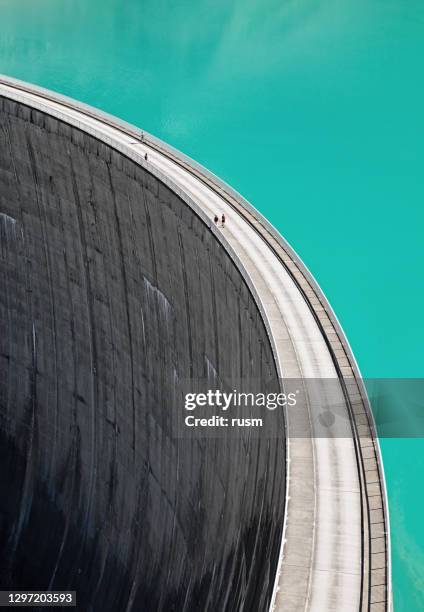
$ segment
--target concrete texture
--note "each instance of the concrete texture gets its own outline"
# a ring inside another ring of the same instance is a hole
[[[190,159],[149,135],[140,143],[138,130],[111,117],[70,100],[22,83],[0,79],[0,92],[5,96],[88,133],[142,167],[180,198],[186,210],[198,217],[227,254],[246,283],[264,325],[276,368],[284,387],[292,377],[330,378],[336,386],[338,414],[348,427],[348,433],[341,437],[337,429],[328,428],[324,437],[317,415],[332,406],[325,390],[285,414],[287,450],[286,504],[278,564],[271,559],[265,573],[234,583],[230,589],[233,599],[218,602],[218,610],[257,610],[312,611],[389,610],[391,605],[389,525],[382,464],[370,409],[353,355],[334,314],[317,284],[291,248],[260,214],[237,193]],[[266,592],[274,584],[272,598],[254,602],[243,599],[244,593],[252,587],[257,594]],[[216,212],[226,212],[227,224],[224,229],[215,229],[212,219]],[[285,463],[276,461],[273,473],[280,477]],[[272,506],[279,517],[285,501],[281,498],[280,507]],[[198,609],[208,609],[209,600]]]
[[[76,589],[80,611],[264,610],[269,606],[282,533],[285,494],[284,439],[254,440],[247,433],[234,440],[175,439],[172,429],[172,411],[177,409],[173,393],[176,380],[187,378],[224,378],[228,381],[252,378],[277,389],[277,373],[266,329],[252,295],[235,264],[205,224],[177,195],[147,171],[94,138],[47,115],[7,99],[0,98],[0,364],[1,483],[0,501],[1,589]]]

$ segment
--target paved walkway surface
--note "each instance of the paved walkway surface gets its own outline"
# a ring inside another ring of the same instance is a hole
[[[272,608],[279,611],[346,612],[364,610],[375,612],[388,610],[389,552],[381,465],[368,408],[349,351],[317,291],[298,264],[250,211],[245,208],[211,179],[169,150],[163,149],[147,135],[143,143],[128,131],[104,122],[101,118],[86,113],[35,93],[21,91],[0,82],[0,94],[18,100],[79,127],[127,154],[178,191],[197,209],[237,260],[255,293],[269,330],[279,371],[283,381],[291,378],[334,379],[334,390],[329,398],[326,389],[298,405],[286,415],[288,440],[287,465],[288,478],[285,525]],[[350,436],[338,437],[328,427],[324,436],[318,415],[336,402],[337,414],[350,428]],[[226,217],[225,227],[215,227],[213,220],[216,213],[220,219],[223,212]]]

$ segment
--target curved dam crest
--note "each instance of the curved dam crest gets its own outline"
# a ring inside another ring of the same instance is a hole
[[[249,203],[205,169],[159,140],[103,113],[47,91],[2,77],[0,83],[3,113],[1,178],[2,252],[3,276],[11,287],[2,296],[2,321],[6,334],[2,388],[6,456],[22,467],[12,506],[5,511],[3,537],[12,554],[3,578],[23,577],[29,566],[21,542],[31,519],[33,533],[44,508],[75,508],[48,539],[52,546],[48,582],[71,575],[87,608],[95,610],[119,604],[124,609],[320,612],[389,612],[391,608],[391,571],[389,525],[383,468],[372,414],[356,362],[340,326],[319,286],[288,244]],[[333,392],[315,385],[294,408],[273,414],[272,431],[242,432],[234,438],[174,435],[175,393],[185,381],[202,379],[215,386],[225,380],[231,390],[241,379],[250,381],[250,391],[282,392],[291,380],[331,381]],[[343,432],[321,416],[330,414],[337,405],[337,419],[344,424]],[[68,401],[64,429],[58,400],[61,393]],[[214,227],[213,218],[218,211],[227,217],[225,228]],[[20,364],[24,386],[18,387],[14,364]],[[53,450],[40,443],[39,431],[55,444]],[[67,467],[55,473],[68,444]],[[19,396],[19,420],[10,406]],[[56,342],[65,327],[66,349]],[[66,382],[65,392],[59,388],[58,373]],[[43,498],[43,487],[47,481],[49,498]]]

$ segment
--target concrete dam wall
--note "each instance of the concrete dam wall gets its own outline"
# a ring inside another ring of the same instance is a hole
[[[268,334],[252,293],[229,255],[204,222],[176,193],[137,163],[88,134],[37,110],[2,96],[0,112],[0,589],[69,589],[78,591],[78,610],[101,612],[264,611],[270,605],[280,549],[285,503],[285,436],[263,439],[241,433],[236,439],[174,437],[172,426],[176,381],[187,379],[227,380],[256,379],[259,386],[278,391],[277,371]],[[283,419],[275,422],[284,434]]]

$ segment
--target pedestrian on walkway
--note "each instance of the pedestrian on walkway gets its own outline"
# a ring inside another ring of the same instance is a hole
[[[225,216],[225,215],[223,212],[221,219],[221,223],[222,223],[221,227],[224,228],[226,219]]]
[[[140,140],[143,144],[144,140],[144,133],[141,129],[140,136]]]
[[[148,160],[148,156],[146,151],[144,158],[146,162]]]
[[[215,225],[217,225],[219,220],[217,215],[215,215],[214,220]]]

